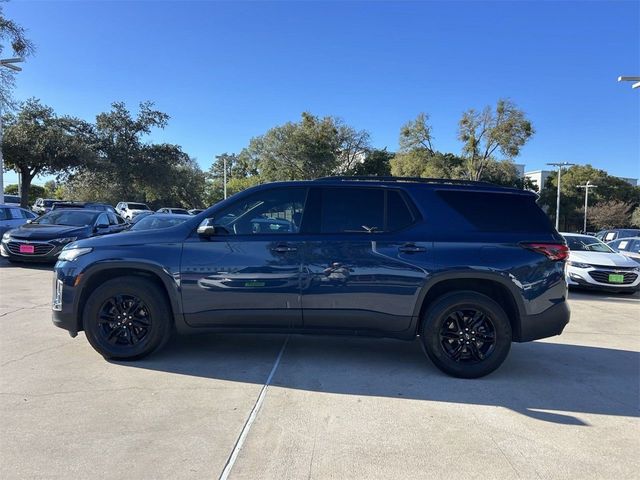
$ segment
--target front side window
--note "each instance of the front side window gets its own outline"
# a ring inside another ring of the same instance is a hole
[[[302,187],[293,187],[261,191],[240,200],[229,207],[217,213],[213,220],[214,224],[225,229],[229,234],[238,235],[271,234],[284,234],[299,233],[301,225],[306,197],[307,189]]]

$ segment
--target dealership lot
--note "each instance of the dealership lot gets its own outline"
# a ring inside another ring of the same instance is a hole
[[[232,456],[228,478],[631,478],[638,474],[640,367],[640,297],[635,296],[571,292],[572,321],[562,336],[527,344],[515,344],[503,368],[480,380],[458,380],[443,375],[425,359],[417,342],[356,338],[267,335],[215,335],[177,339],[164,351],[140,362],[106,362],[93,351],[81,333],[76,340],[50,323],[51,267],[14,266],[0,260],[0,478],[219,478]]]

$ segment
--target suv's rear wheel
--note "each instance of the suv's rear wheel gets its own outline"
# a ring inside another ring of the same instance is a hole
[[[512,337],[511,327],[507,315],[497,302],[482,294],[470,291],[460,291],[446,294],[436,300],[424,314],[421,331],[421,340],[428,356],[439,369],[448,374],[463,378],[477,378],[489,374],[502,364],[510,349]]]
[[[91,293],[86,303],[83,314],[83,324],[86,337],[95,350],[108,359],[134,359],[143,357],[162,347],[170,337],[171,331],[170,307],[167,302],[165,293],[153,283],[143,278],[133,277],[119,277],[106,282]]]

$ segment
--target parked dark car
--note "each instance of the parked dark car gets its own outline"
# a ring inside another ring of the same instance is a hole
[[[4,233],[0,247],[0,254],[12,261],[47,262],[55,262],[64,246],[79,239],[116,233],[123,230],[124,224],[119,224],[114,213],[80,209],[63,209],[51,211],[31,222]]]
[[[130,227],[130,231],[137,231],[159,229],[167,228],[175,226],[189,220],[189,216],[182,214],[172,214],[156,213],[152,215],[146,215],[136,222]]]
[[[12,206],[16,206],[20,207],[21,205],[21,197],[17,195],[13,195],[5,193],[3,197],[4,199],[4,204],[7,205]]]
[[[136,224],[143,219],[151,215],[155,215],[155,212],[148,210],[150,211],[145,211],[138,214],[128,221],[129,225],[129,228]]]
[[[0,204],[0,235],[3,235],[7,231],[18,227],[37,217],[34,213],[22,208],[10,205]]]
[[[106,358],[129,359],[141,358],[161,348],[174,330],[183,333],[222,331],[351,334],[421,341],[428,356],[444,373],[470,378],[486,375],[500,366],[508,354],[512,341],[523,342],[560,334],[569,320],[565,274],[566,244],[537,205],[535,193],[478,182],[398,178],[336,177],[318,180],[264,184],[239,193],[174,227],[78,241],[63,250],[55,267],[53,323],[75,335],[83,329],[91,345]]]

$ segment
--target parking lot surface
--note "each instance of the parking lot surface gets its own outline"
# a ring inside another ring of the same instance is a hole
[[[526,344],[514,344],[507,362],[495,373],[478,381],[448,378],[429,363],[416,342],[359,338],[221,334],[175,339],[166,349],[140,362],[107,362],[92,350],[81,332],[76,339],[51,324],[51,267],[14,266],[0,259],[0,479],[28,478],[231,479],[518,478],[636,478],[640,467],[640,297],[591,293],[571,293],[572,320],[562,336]]]

